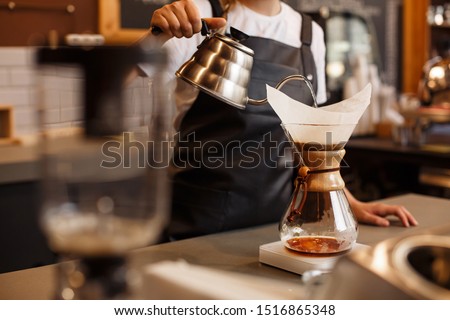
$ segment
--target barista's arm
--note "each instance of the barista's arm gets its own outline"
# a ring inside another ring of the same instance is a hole
[[[419,225],[413,216],[405,207],[397,205],[391,205],[380,203],[362,202],[358,200],[345,188],[345,192],[351,207],[358,221],[358,222],[376,225],[386,227],[390,225],[389,219],[386,219],[387,216],[396,216],[402,223],[406,227]]]

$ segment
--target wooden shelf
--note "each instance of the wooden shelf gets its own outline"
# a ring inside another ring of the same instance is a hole
[[[98,25],[99,33],[103,35],[107,44],[116,45],[129,45],[144,37],[147,31],[146,29],[134,29],[122,28],[120,15],[121,5],[119,0],[98,0],[98,8],[99,12]]]
[[[445,23],[438,25],[440,24],[434,24],[436,23],[430,24],[431,27],[436,28],[450,28],[450,24],[449,22],[445,22]]]

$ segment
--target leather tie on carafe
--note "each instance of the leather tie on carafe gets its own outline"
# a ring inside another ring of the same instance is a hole
[[[293,199],[291,205],[290,209],[290,213],[287,219],[289,222],[293,222],[296,215],[300,215],[306,200],[307,196],[307,182],[311,174],[327,173],[330,172],[339,171],[340,169],[339,167],[335,168],[316,170],[312,170],[305,165],[304,165],[299,168],[297,177],[294,182],[295,190]],[[295,208],[295,204],[297,199],[298,193],[298,188],[300,188],[303,187],[303,191],[304,193],[301,201],[297,208]]]

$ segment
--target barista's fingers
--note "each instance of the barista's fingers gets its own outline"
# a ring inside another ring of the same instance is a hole
[[[388,220],[378,215],[376,209],[377,203],[369,203],[357,201],[356,200],[352,202],[352,210],[358,222],[368,224],[383,226],[387,227],[390,224]]]
[[[409,211],[405,208],[407,217],[408,217],[408,219],[413,226],[415,226],[419,225],[419,223]]]
[[[413,216],[405,207],[396,205],[384,205],[383,211],[382,211],[384,216],[391,215],[397,216],[405,227],[414,226],[418,225],[418,223]]]
[[[359,222],[372,224],[380,226],[389,226],[390,224],[389,220],[384,217],[391,216],[396,216],[401,222],[405,227],[413,226],[418,225],[418,223],[411,213],[403,206],[395,205],[389,205],[389,204],[374,202],[376,203],[370,203],[358,201],[350,194],[348,197],[351,202],[352,209],[355,216]]]
[[[186,5],[185,10],[193,32],[193,34],[200,32],[202,27],[200,13],[196,5],[190,2],[190,6],[189,4]]]
[[[162,32],[171,37],[174,36],[180,38],[184,36],[192,37],[192,27],[186,13],[185,8],[185,3],[190,3],[190,1],[178,1],[173,3],[172,3],[155,10],[151,20],[151,25],[156,26],[160,28]]]
[[[194,1],[190,0],[179,0],[155,10],[151,20],[151,25],[159,27],[164,34],[169,37],[174,36],[178,38],[185,37],[189,38],[193,36],[193,34],[200,32],[202,27],[200,13]],[[223,18],[205,18],[204,20],[210,29],[218,29],[224,27],[227,21]]]
[[[204,18],[205,21],[209,28],[215,30],[215,29],[219,29],[225,26],[226,26],[226,19],[218,17],[219,18]]]
[[[170,5],[173,13],[178,21],[178,28],[176,36],[178,37],[178,31],[180,31],[182,36],[189,38],[194,34],[194,26],[200,23],[201,26],[199,13],[197,8],[193,1],[176,1]]]
[[[174,32],[172,31],[174,23],[178,25],[178,22],[175,15],[169,10],[165,7],[162,7],[162,8],[155,10],[151,20],[151,26],[157,27],[157,28],[161,29],[162,33],[166,34],[166,35],[171,37],[175,36]]]
[[[385,227],[388,227],[390,224],[389,220],[380,216],[373,214],[374,213],[364,211],[363,213],[358,216],[357,217],[357,218],[360,223],[364,223],[374,225]]]
[[[178,38],[184,37],[183,36],[182,30],[180,26],[180,21],[173,11],[169,11],[165,17],[169,24],[170,32],[172,35]]]

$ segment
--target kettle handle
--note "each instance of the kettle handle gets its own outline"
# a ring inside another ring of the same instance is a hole
[[[201,19],[202,26],[201,30],[201,34],[204,36],[208,36],[206,35],[210,34],[210,31],[205,20]],[[158,26],[154,25],[150,27],[150,32],[154,35],[156,36],[162,33],[163,32],[161,28]]]
[[[276,86],[275,89],[280,89],[288,82],[292,80],[300,80],[305,82],[309,89],[313,99],[313,107],[318,108],[318,106],[315,93],[313,87],[311,83],[305,76],[301,75],[290,75],[281,80]],[[266,103],[267,103],[267,98],[266,98],[259,100],[248,98],[247,104],[258,105],[262,105]]]

